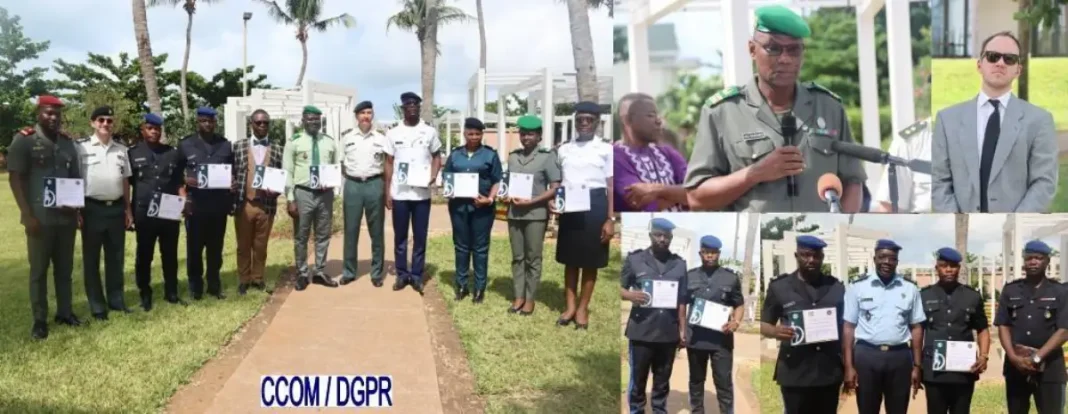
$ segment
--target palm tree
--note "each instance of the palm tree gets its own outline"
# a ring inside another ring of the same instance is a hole
[[[567,0],[573,54],[576,70],[576,81],[579,101],[586,101],[599,102],[599,91],[589,17],[589,8],[608,7],[610,16],[613,10],[614,0]]]
[[[479,28],[480,44],[480,69],[485,70],[487,65],[487,44],[485,26],[485,22],[482,4],[482,0],[476,0],[476,10]]]
[[[148,7],[154,7],[162,5],[177,6],[181,4],[187,15],[186,42],[181,71],[180,86],[181,111],[183,118],[188,119],[189,107],[187,93],[187,77],[188,67],[191,45],[191,38],[193,19],[195,13],[198,0],[148,0]],[[199,0],[200,3],[205,4],[216,3],[221,0]]]
[[[955,214],[955,247],[966,259],[969,257],[967,246],[969,220],[967,214]],[[964,260],[959,274],[964,276],[963,284],[968,284],[970,281],[970,277],[969,260]]]
[[[343,24],[347,29],[356,26],[356,21],[353,17],[346,13],[329,18],[321,19],[324,0],[285,0],[285,9],[275,1],[261,0],[254,0],[267,7],[269,15],[277,21],[286,25],[296,26],[296,39],[300,42],[302,49],[302,59],[301,68],[296,83],[297,88],[301,86],[304,78],[308,59],[307,40],[312,29],[322,32],[338,24]]]
[[[415,33],[421,49],[421,79],[423,103],[420,116],[426,121],[433,121],[433,102],[435,85],[436,65],[436,59],[440,52],[437,41],[437,31],[439,26],[454,23],[464,23],[473,19],[462,10],[456,7],[446,5],[440,0],[401,0],[402,10],[390,17],[387,21],[387,32],[391,26],[409,32]]]
[[[155,71],[154,62],[148,28],[146,6],[145,0],[132,0],[132,6],[135,35],[137,43],[141,74],[145,84],[149,108],[152,113],[162,114],[161,100]]]

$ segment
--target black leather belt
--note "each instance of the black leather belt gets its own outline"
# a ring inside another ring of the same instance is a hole
[[[878,345],[866,341],[860,340],[856,343],[858,345],[873,349],[876,349],[884,352],[900,350],[909,348],[909,344],[905,343],[894,345]]]
[[[102,206],[106,206],[109,207],[122,202],[122,199],[112,200],[100,200],[92,198],[85,198],[86,203]]]
[[[316,193],[320,193],[332,190],[333,189],[327,188],[321,189],[317,189],[306,186],[300,185],[295,186],[295,188],[297,188],[308,191]]]
[[[377,179],[381,177],[383,175],[379,174],[377,174],[370,176],[366,177],[362,177],[346,176],[347,179],[354,181],[358,183],[362,183]]]

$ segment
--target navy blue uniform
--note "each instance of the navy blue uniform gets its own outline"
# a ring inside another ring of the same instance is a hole
[[[734,339],[733,333],[728,334],[698,326],[686,324],[686,343],[690,374],[689,385],[689,398],[692,414],[703,414],[706,373],[711,362],[712,372],[720,413],[733,413],[733,385],[732,378]],[[686,278],[687,295],[686,302],[692,304],[694,299],[698,298],[732,308],[736,308],[745,305],[739,276],[729,269],[722,267],[710,269],[700,267],[688,271]]]
[[[228,216],[232,211],[232,193],[230,189],[206,189],[188,188],[188,195],[192,205],[192,214],[185,219],[187,235],[187,269],[190,293],[198,300],[204,292],[204,280],[206,277],[208,295],[221,295],[220,271],[222,263],[222,253],[227,226]],[[196,177],[195,170],[199,164],[233,164],[232,144],[225,138],[214,134],[207,141],[195,134],[183,138],[178,146],[178,151],[185,160],[186,177]]]
[[[147,213],[155,193],[178,195],[180,189],[184,184],[185,158],[173,147],[164,144],[152,145],[143,142],[130,148],[128,152],[132,170],[130,179],[137,242],[135,262],[136,283],[140,292],[142,304],[151,303],[152,294],[151,277],[154,252],[158,240],[164,281],[164,298],[171,302],[178,302],[177,283],[177,245],[180,232],[180,222],[171,220],[148,217]]]
[[[452,224],[456,266],[455,285],[458,290],[467,290],[468,274],[472,261],[475,275],[474,288],[475,292],[485,291],[487,284],[488,260],[490,237],[496,208],[492,202],[489,206],[477,207],[474,199],[464,198],[454,198],[449,200],[448,207]],[[479,177],[478,191],[481,196],[494,198],[495,194],[490,194],[491,187],[500,182],[502,177],[502,166],[496,150],[491,147],[483,145],[470,154],[465,147],[454,148],[447,159],[443,169],[443,173],[477,173]]]
[[[935,371],[933,365],[936,341],[956,341],[975,342],[974,332],[988,329],[988,321],[983,307],[984,301],[981,294],[969,286],[959,284],[949,289],[938,284],[928,286],[921,290],[921,298],[927,319],[924,323],[923,378],[927,400],[928,414],[959,414],[968,413],[978,375],[971,373]]]
[[[1013,346],[1017,348],[1017,353],[1029,358],[1028,351],[1019,347],[1041,348],[1058,329],[1068,329],[1068,310],[1063,309],[1068,298],[1065,286],[1052,279],[1046,279],[1036,287],[1026,282],[1026,279],[1018,279],[1006,285],[1002,290],[993,325],[1010,327]],[[1030,400],[1033,395],[1038,414],[1060,414],[1064,411],[1065,385],[1068,380],[1065,369],[1064,354],[1060,346],[1043,359],[1041,372],[1033,376],[1029,376],[1017,370],[1006,357],[1003,369],[1005,380],[1008,414],[1025,414],[1029,412]]]

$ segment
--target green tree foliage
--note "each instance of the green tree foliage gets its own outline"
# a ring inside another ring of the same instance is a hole
[[[34,109],[30,98],[47,92],[47,85],[43,77],[48,68],[34,67],[20,69],[20,64],[37,58],[49,48],[50,41],[35,42],[25,36],[18,16],[11,16],[6,9],[0,7],[0,153],[6,153],[6,149],[17,130],[32,122]]]
[[[667,124],[674,128],[682,136],[688,136],[695,132],[700,113],[706,100],[724,87],[722,80],[717,76],[704,78],[694,73],[685,73],[680,75],[674,87],[658,98],[658,106]]]

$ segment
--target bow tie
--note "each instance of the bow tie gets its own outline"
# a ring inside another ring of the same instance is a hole
[[[265,139],[254,139],[254,145],[259,146],[268,146],[268,139],[264,138]]]

